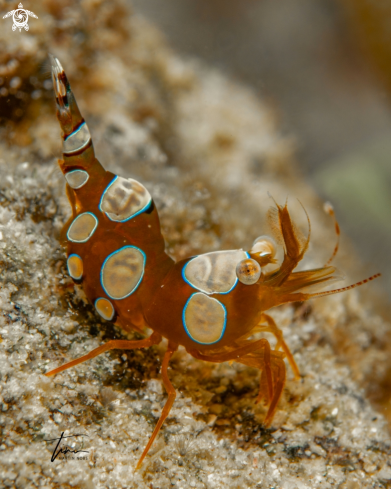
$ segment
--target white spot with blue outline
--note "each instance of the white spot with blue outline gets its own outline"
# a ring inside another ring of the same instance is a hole
[[[238,279],[236,273],[236,267],[239,262],[244,259],[249,258],[249,254],[242,250],[229,250],[225,251],[219,251],[198,255],[185,264],[182,270],[182,277],[189,285],[198,290],[207,294],[227,294],[233,290],[238,283]]]
[[[209,345],[219,342],[224,335],[226,327],[227,313],[225,306],[218,300],[200,292],[196,292],[190,296],[183,309],[182,318],[184,328],[189,337],[194,341],[200,344]]]
[[[67,235],[67,240],[77,243],[83,243],[88,241],[94,233],[98,225],[98,220],[94,214],[90,212],[86,212],[77,216],[72,223],[68,230]]]
[[[65,178],[69,186],[74,189],[78,189],[84,186],[87,182],[89,178],[89,173],[83,170],[73,170],[65,174]]]
[[[105,213],[110,220],[117,222],[125,222],[135,217],[148,209],[151,204],[152,200],[151,196],[146,188],[142,184],[131,178],[125,179],[126,178],[116,176],[109,184],[102,195],[99,206],[100,211]]]
[[[144,275],[146,256],[142,250],[134,246],[129,245],[121,248],[110,254],[105,260],[101,269],[100,278],[102,287],[108,296],[113,299],[118,300],[124,299],[134,293],[140,284]]]
[[[63,142],[63,153],[70,154],[81,150],[88,145],[91,139],[91,136],[87,125],[84,121],[76,130],[67,136]]]

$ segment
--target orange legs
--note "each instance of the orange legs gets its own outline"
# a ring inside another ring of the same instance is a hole
[[[283,360],[283,354],[279,352],[271,351],[269,342],[265,339],[261,339],[243,345],[232,351],[224,353],[211,355],[205,355],[196,350],[187,350],[195,358],[202,360],[217,363],[233,360],[262,370],[260,386],[260,392],[257,399],[257,403],[265,396],[270,403],[269,408],[264,422],[266,426],[270,424],[272,420],[285,383],[285,364]]]
[[[276,345],[275,350],[279,350],[280,347],[284,352],[294,373],[296,380],[299,380],[301,377],[299,369],[288,346],[285,342],[281,330],[277,326],[275,322],[272,317],[264,313],[263,313],[261,317],[261,323],[267,322],[267,326],[258,326],[255,331],[263,332],[267,332],[271,333],[276,337],[277,341]]]
[[[281,352],[279,357],[275,352],[270,352],[273,354],[271,359],[270,366],[273,385],[272,396],[270,393],[268,374],[266,367],[266,357],[262,358],[262,352],[257,351],[240,358],[239,362],[246,365],[261,369],[262,371],[260,382],[260,388],[256,403],[258,403],[264,398],[268,404],[270,402],[268,410],[264,422],[264,426],[269,426],[272,421],[285,384],[286,374],[285,364]]]
[[[177,349],[177,345],[169,343],[168,348],[164,356],[162,364],[161,373],[164,386],[168,394],[168,398],[162,412],[157,424],[156,425],[152,435],[149,440],[147,445],[144,450],[140,458],[136,467],[136,471],[139,469],[152,444],[159,432],[163,423],[167,417],[171,409],[173,404],[176,397],[176,392],[169,379],[167,372],[169,362],[173,354]]]
[[[162,338],[158,333],[154,332],[150,337],[142,340],[131,341],[123,340],[112,340],[101,346],[93,350],[87,354],[50,371],[44,375],[51,376],[91,359],[107,351],[115,349],[131,349],[146,348],[159,343]],[[164,407],[162,413],[150,439],[141,456],[135,469],[139,469],[152,444],[159,432],[164,421],[167,417],[171,409],[176,397],[176,392],[169,379],[167,372],[169,362],[173,354],[177,349],[177,345],[169,343],[168,348],[164,356],[162,364],[161,372],[163,383],[168,394],[168,398]]]
[[[50,371],[45,374],[47,376],[51,376],[91,359],[107,351],[115,349],[130,349],[147,348],[153,345],[160,343],[162,338],[159,334],[154,332],[150,337],[142,340],[131,341],[125,340],[112,340],[101,346],[93,350],[87,354],[69,362],[57,368]]]

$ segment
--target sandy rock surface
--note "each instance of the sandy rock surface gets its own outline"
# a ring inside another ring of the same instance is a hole
[[[119,329],[101,320],[66,273],[65,254],[58,242],[59,233],[70,212],[56,160],[61,154],[60,132],[56,119],[46,55],[50,50],[62,61],[94,140],[97,157],[110,171],[140,180],[151,191],[159,210],[168,252],[176,259],[217,249],[248,248],[256,237],[267,232],[265,216],[271,202],[268,192],[280,203],[289,195],[297,222],[305,229],[306,219],[295,200],[296,196],[308,208],[314,239],[303,266],[316,267],[325,263],[334,246],[333,225],[322,211],[322,204],[300,176],[293,158],[294,141],[280,134],[272,110],[247,89],[209,67],[175,56],[155,29],[130,13],[121,1],[69,1],[65,7],[48,0],[33,8],[39,19],[32,19],[29,33],[11,32],[11,24],[0,32],[0,122],[0,407],[0,478],[4,487],[29,488],[226,488],[376,488],[391,486],[391,442],[386,420],[369,404],[368,393],[386,406],[390,364],[390,324],[372,311],[363,289],[304,304],[288,305],[272,311],[301,369],[303,380],[297,383],[289,369],[286,387],[271,429],[261,428],[266,407],[254,404],[259,382],[257,371],[240,365],[213,365],[196,361],[180,350],[174,357],[169,374],[179,394],[169,417],[140,471],[133,470],[158,418],[166,398],[158,377],[164,345],[136,352],[114,351],[49,379],[43,373],[114,338],[127,337]],[[61,433],[85,435],[74,440],[84,460],[51,460],[55,440]],[[357,280],[355,260],[345,248],[336,264]],[[1,11],[7,11],[8,2],[0,2]]]

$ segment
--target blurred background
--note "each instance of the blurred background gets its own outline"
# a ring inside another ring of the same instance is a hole
[[[380,271],[390,299],[391,297],[391,171],[391,0],[132,0],[133,9],[158,25],[166,35],[173,47],[182,54],[200,58],[247,84],[269,101],[279,116],[279,122],[284,131],[296,139],[296,157],[304,177],[311,181],[323,198],[333,203],[342,228],[342,247],[344,237],[349,236],[365,263],[368,275]]]

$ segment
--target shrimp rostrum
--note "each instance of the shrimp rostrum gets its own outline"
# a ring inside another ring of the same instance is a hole
[[[82,285],[86,295],[102,318],[113,322],[127,331],[145,332],[148,327],[153,333],[140,341],[112,340],[85,355],[47,373],[51,376],[91,359],[109,350],[146,348],[159,343],[166,337],[168,345],[162,361],[161,374],[168,398],[149,441],[138,463],[139,468],[174,403],[176,393],[167,372],[170,359],[180,344],[195,358],[209,362],[235,361],[261,370],[260,389],[257,401],[264,400],[268,407],[264,423],[267,427],[271,423],[284,387],[286,372],[284,357],[288,361],[297,379],[301,375],[291,352],[274,320],[265,311],[282,304],[346,290],[376,277],[345,288],[324,292],[317,290],[338,278],[335,267],[329,266],[298,272],[293,272],[307,250],[309,239],[302,236],[292,221],[287,205],[276,205],[270,216],[281,238],[284,256],[280,266],[276,263],[276,245],[273,239],[266,236],[257,237],[250,251],[232,250],[211,252],[175,262],[166,253],[157,210],[149,191],[136,180],[115,175],[105,170],[95,156],[90,131],[80,112],[64,71],[57,58],[51,57],[58,118],[63,132],[63,159],[58,161],[66,181],[66,191],[73,213],[62,232],[61,241],[67,251],[67,266],[69,274],[75,282]],[[273,350],[268,339],[253,339],[256,332],[271,333],[277,340]]]

